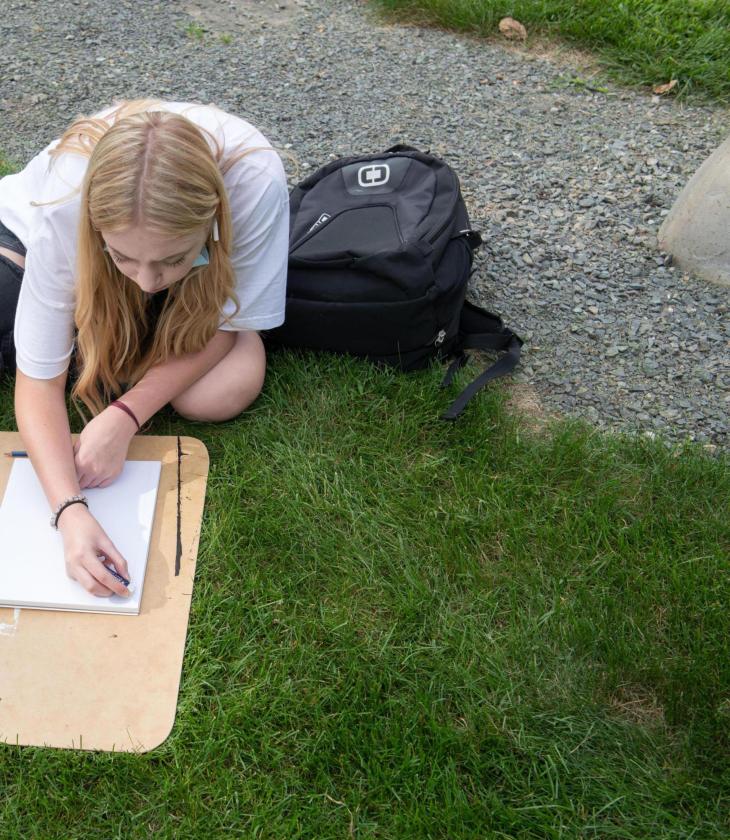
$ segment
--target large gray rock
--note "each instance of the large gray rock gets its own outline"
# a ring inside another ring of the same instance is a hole
[[[659,231],[658,238],[660,248],[670,253],[681,268],[696,274],[710,281],[730,287],[730,138],[728,138],[700,167],[681,192]]]

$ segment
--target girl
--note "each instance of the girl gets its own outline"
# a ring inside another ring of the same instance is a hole
[[[80,117],[20,172],[0,179],[0,339],[12,365],[13,347],[3,335],[14,317],[14,347],[16,363],[15,409],[19,431],[53,512],[52,522],[62,534],[67,573],[94,595],[130,594],[98,558],[105,558],[126,578],[127,564],[88,509],[82,489],[108,486],[120,473],[133,435],[168,401],[185,418],[219,422],[236,416],[259,395],[265,375],[265,352],[257,331],[280,325],[284,318],[288,236],[288,194],[282,162],[260,133],[245,121],[210,106],[142,100],[119,103],[89,118]],[[66,409],[65,384],[73,360],[73,400],[84,404],[92,417],[73,446]]]

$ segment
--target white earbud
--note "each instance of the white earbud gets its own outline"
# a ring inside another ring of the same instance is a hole
[[[213,228],[213,241],[219,241],[219,231],[218,226],[217,219],[214,219]]]

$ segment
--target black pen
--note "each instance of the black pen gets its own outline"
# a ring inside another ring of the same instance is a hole
[[[103,556],[97,556],[97,558],[105,565],[105,569],[117,580],[125,585],[132,594],[135,590],[134,586],[130,585],[130,581],[125,578],[114,569],[109,566],[104,562],[107,558]]]

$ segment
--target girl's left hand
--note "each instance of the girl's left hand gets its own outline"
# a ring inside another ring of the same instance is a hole
[[[131,440],[137,431],[135,424],[124,412],[113,407],[108,407],[86,425],[74,445],[75,465],[80,487],[82,489],[108,486],[121,473]]]

